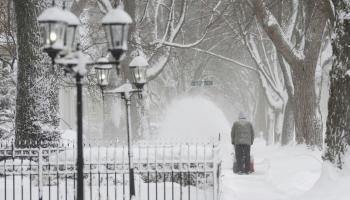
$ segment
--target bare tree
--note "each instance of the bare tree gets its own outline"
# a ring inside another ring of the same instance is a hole
[[[250,0],[248,3],[260,24],[275,46],[277,50],[284,58],[291,68],[292,72],[292,78],[294,86],[294,113],[296,136],[296,140],[299,144],[304,142],[309,145],[315,145],[315,136],[321,134],[315,127],[320,121],[316,103],[315,80],[315,71],[322,42],[322,37],[328,18],[329,4],[325,1],[295,1],[298,5],[298,17],[289,30],[283,31],[282,26],[266,5],[263,0]],[[294,40],[289,39],[286,33],[291,32],[293,36]]]

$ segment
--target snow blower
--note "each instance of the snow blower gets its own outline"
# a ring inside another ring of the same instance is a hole
[[[249,173],[251,173],[255,172],[254,163],[254,157],[252,156],[250,156],[250,160]],[[238,167],[235,154],[233,152],[233,171],[234,173],[238,173]]]

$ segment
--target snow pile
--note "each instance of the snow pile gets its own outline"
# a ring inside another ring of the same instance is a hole
[[[343,170],[340,170],[336,168],[329,163],[325,161],[322,166],[322,171],[321,175],[319,179],[315,184],[313,188],[304,194],[300,196],[299,200],[321,200],[319,199],[326,200],[348,200],[350,195],[349,184],[350,186],[350,163],[348,158]]]
[[[310,189],[313,185],[320,175],[321,165],[321,152],[317,151],[313,151],[307,150],[305,146],[290,146],[282,148],[278,146],[273,146],[275,147],[268,148],[273,152],[269,152],[271,156],[267,159],[269,164],[268,169],[266,173],[266,180],[270,183],[275,187],[286,195],[293,195],[302,193]]]
[[[230,128],[230,124],[225,117],[223,113],[215,104],[203,97],[187,97],[185,98],[178,99],[171,103],[166,111],[166,115],[163,121],[160,126],[160,134],[158,139],[165,138],[166,140],[173,139],[182,141],[183,140],[187,142],[190,141],[206,141],[210,140],[217,139],[220,132],[224,140],[229,138]]]

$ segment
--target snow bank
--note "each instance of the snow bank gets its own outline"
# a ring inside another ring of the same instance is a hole
[[[270,183],[276,188],[283,193],[288,196],[293,196],[297,194],[300,194],[312,188],[316,180],[319,178],[320,174],[322,161],[321,156],[321,152],[316,150],[314,151],[308,150],[306,146],[302,145],[292,145],[284,147],[273,145],[275,146],[268,147],[265,153],[269,157],[264,159],[267,163],[266,180]],[[254,155],[258,156],[259,152],[254,151]]]
[[[160,132],[159,139],[163,138],[164,139],[169,140],[169,138],[175,139],[181,141],[203,141],[214,140],[218,138],[220,132],[224,140],[229,138],[230,128],[230,124],[225,117],[222,111],[212,102],[203,97],[198,96],[196,97],[187,97],[175,100],[170,105],[166,111],[166,114],[164,119],[160,126]]]
[[[232,155],[226,154],[224,161],[223,200],[230,200],[233,196],[237,200],[316,200],[348,200],[350,195],[349,184],[350,186],[350,153],[342,171],[328,163],[323,161],[321,157],[323,152],[316,150],[310,150],[304,145],[290,145],[282,147],[278,145],[266,146],[264,139],[257,138],[252,148],[251,156],[253,154],[255,161],[255,172],[249,175],[241,175],[233,174],[232,169]]]
[[[349,156],[343,170],[340,170],[332,165],[328,162],[324,162],[322,166],[322,170],[320,178],[317,181],[312,189],[308,191],[297,199],[304,200],[348,200],[350,196],[350,192],[349,188],[350,182],[350,163]]]

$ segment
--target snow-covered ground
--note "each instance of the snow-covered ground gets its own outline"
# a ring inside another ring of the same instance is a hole
[[[291,145],[286,147],[282,147],[277,145],[273,146],[265,146],[264,140],[257,139],[252,148],[252,152],[255,162],[255,172],[249,175],[237,175],[232,172],[232,159],[228,152],[225,152],[223,170],[223,200],[229,200],[233,199],[238,200],[346,200],[350,199],[350,192],[349,188],[350,182],[350,169],[346,168],[341,172],[326,163],[323,163],[321,158],[322,152],[309,150],[305,146],[299,145]]]
[[[223,180],[222,196],[222,200],[330,200],[346,200],[350,199],[350,164],[341,172],[321,160],[322,152],[317,150],[311,150],[302,145],[291,145],[284,147],[278,145],[266,146],[264,140],[257,138],[252,148],[251,154],[254,156],[255,164],[255,173],[248,175],[237,175],[232,172],[232,145],[230,144],[229,135],[231,125],[215,104],[201,97],[193,97],[181,99],[172,103],[168,110],[162,126],[162,131],[165,132],[166,136],[173,135],[175,130],[177,136],[187,136],[187,138],[204,137],[213,137],[216,132],[222,133]]]
[[[304,146],[290,146],[286,147],[274,146],[265,146],[265,142],[261,139],[256,139],[255,143],[252,147],[251,155],[254,155],[255,167],[255,172],[249,175],[237,175],[232,172],[232,160],[231,155],[226,152],[224,156],[224,160],[223,171],[224,175],[223,180],[223,200],[228,200],[233,198],[239,200],[269,200],[286,199],[290,198],[293,199],[310,189],[318,178],[319,178],[322,166],[321,161],[320,152],[307,150]]]

